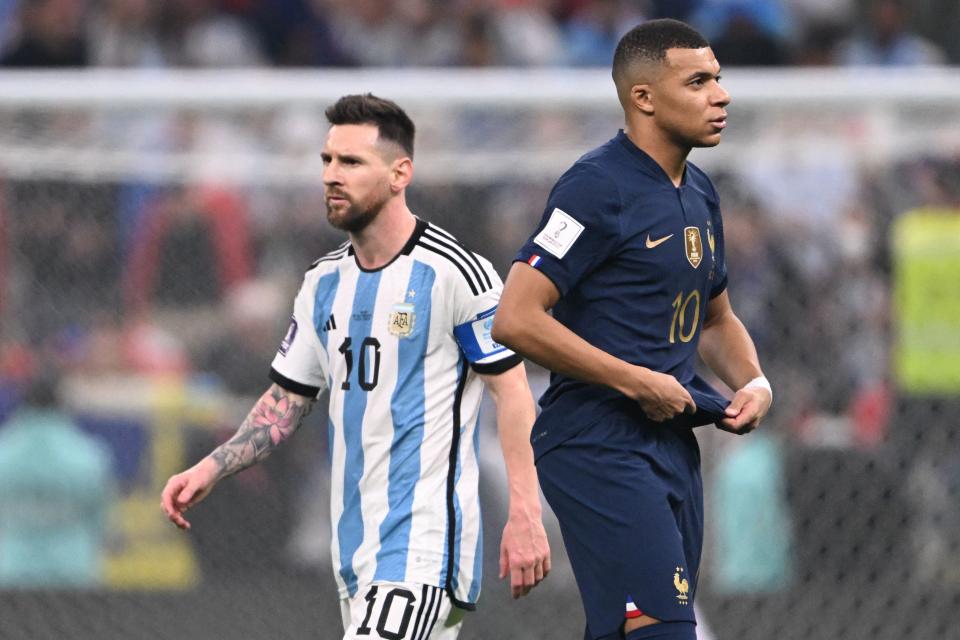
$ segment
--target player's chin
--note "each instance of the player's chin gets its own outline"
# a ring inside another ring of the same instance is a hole
[[[718,131],[714,131],[703,135],[698,138],[693,145],[694,147],[701,148],[707,148],[717,146],[721,141],[721,137],[722,133]]]

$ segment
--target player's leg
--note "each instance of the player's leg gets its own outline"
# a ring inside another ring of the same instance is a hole
[[[462,610],[452,606],[449,596],[439,587],[414,583],[399,583],[377,582],[362,588],[351,598],[341,600],[341,610],[345,631],[344,640],[455,640],[462,625],[463,614]]]
[[[542,489],[559,521],[564,540],[584,604],[590,640],[623,637],[622,633],[657,634],[651,637],[691,640],[695,639],[695,619],[692,604],[692,590],[696,569],[689,565],[676,513],[683,510],[687,494],[680,467],[672,457],[684,453],[683,442],[670,432],[638,429],[632,421],[615,418],[590,428],[537,460]]]

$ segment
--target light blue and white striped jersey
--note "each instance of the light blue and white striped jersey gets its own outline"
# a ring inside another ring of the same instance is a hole
[[[472,609],[480,591],[482,539],[478,492],[477,424],[483,384],[476,373],[500,373],[520,363],[520,357],[490,339],[490,328],[503,284],[489,262],[464,248],[448,233],[419,219],[414,234],[395,259],[378,270],[361,269],[348,243],[313,264],[296,299],[290,328],[272,365],[271,380],[290,391],[312,397],[328,387],[331,464],[332,559],[341,597],[353,596],[359,587],[375,581],[416,582],[445,588],[458,606]]]

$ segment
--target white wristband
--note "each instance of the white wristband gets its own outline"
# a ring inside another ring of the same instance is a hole
[[[767,390],[770,395],[772,401],[772,389],[768,379],[764,376],[760,376],[753,379],[746,384],[743,388],[762,388]]]

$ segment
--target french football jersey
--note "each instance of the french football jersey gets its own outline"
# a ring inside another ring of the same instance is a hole
[[[286,389],[312,398],[329,388],[329,432],[331,460],[332,559],[341,597],[354,596],[359,586],[375,581],[416,582],[446,588],[457,605],[471,609],[479,594],[481,574],[481,522],[479,513],[477,427],[483,385],[477,373],[499,374],[521,362],[517,355],[492,340],[490,330],[503,284],[489,262],[461,246],[448,232],[418,219],[414,234],[393,261],[376,271],[360,267],[348,242],[312,265],[296,298],[290,327],[272,364],[270,379]]]
[[[515,258],[536,268],[553,282],[561,296],[552,311],[554,318],[589,343],[629,363],[674,376],[690,392],[699,409],[696,415],[683,414],[656,428],[710,424],[722,418],[727,400],[696,374],[697,348],[709,301],[724,291],[727,285],[722,220],[717,193],[707,175],[689,161],[680,186],[676,187],[660,166],[620,131],[616,137],[583,156],[558,180],[551,193],[540,224]],[[550,386],[539,401],[543,409],[534,426],[531,442],[538,457],[567,438],[618,410],[644,422],[646,418],[638,404],[615,390],[553,373]]]

